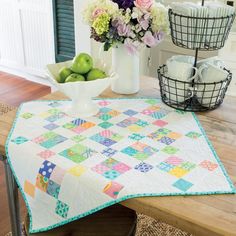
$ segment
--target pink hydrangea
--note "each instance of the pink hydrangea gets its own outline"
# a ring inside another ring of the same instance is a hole
[[[135,0],[134,5],[135,3],[135,6],[142,9],[146,9],[146,10],[150,8],[152,6],[153,2],[153,0]]]

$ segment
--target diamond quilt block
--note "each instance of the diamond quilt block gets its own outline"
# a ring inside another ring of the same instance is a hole
[[[87,159],[93,156],[97,152],[85,146],[80,144],[77,144],[73,146],[72,147],[61,152],[58,154],[76,163],[78,163],[82,162]]]
[[[79,134],[86,130],[95,126],[96,125],[92,122],[91,122],[81,119],[78,118],[78,119],[73,120],[69,123],[64,124],[63,127],[72,131]]]
[[[176,181],[173,185],[175,187],[180,190],[185,192],[190,189],[193,185],[192,183],[183,179],[180,179]]]
[[[143,173],[146,173],[153,169],[153,166],[149,164],[143,162],[141,163],[137,165],[136,165],[134,169],[139,171]]]
[[[24,137],[20,136],[16,137],[16,138],[11,140],[11,142],[12,142],[18,145],[22,144],[28,141],[28,139]]]
[[[55,213],[63,218],[67,218],[68,213],[69,209],[69,205],[66,205],[68,204],[61,202],[63,201],[58,200],[56,206]]]
[[[131,169],[132,168],[127,165],[112,158],[110,158],[97,165],[91,168],[91,169],[99,174],[100,174],[106,178],[112,180],[116,178],[122,174],[123,174]]]
[[[103,192],[109,196],[114,199],[117,199],[118,195],[120,192],[124,187],[124,186],[114,181],[109,182],[105,187],[104,186]]]
[[[202,134],[196,132],[190,131],[192,132],[189,132],[185,135],[188,137],[194,139],[196,139],[202,136]]]

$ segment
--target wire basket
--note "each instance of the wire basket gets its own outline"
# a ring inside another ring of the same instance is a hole
[[[203,83],[191,81],[186,81],[188,82],[178,80],[168,77],[167,70],[167,65],[162,65],[157,70],[162,101],[169,106],[180,110],[189,111],[203,111],[212,110],[216,108],[221,105],[225,96],[227,90],[232,78],[232,74],[228,69],[223,69],[229,73],[226,79],[219,82],[209,83]]]
[[[178,46],[189,49],[210,50],[217,50],[223,47],[228,36],[234,20],[235,18],[235,13],[224,17],[214,17],[210,18],[186,16],[175,13],[169,8],[169,16],[171,35],[173,43]]]

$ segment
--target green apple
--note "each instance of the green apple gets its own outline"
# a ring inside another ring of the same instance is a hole
[[[93,69],[88,73],[87,78],[88,81],[92,81],[93,80],[106,78],[107,76],[105,72],[99,69],[95,68]]]
[[[68,82],[72,82],[85,81],[85,80],[84,76],[79,74],[73,73],[67,77],[65,81],[67,83]]]
[[[71,69],[70,69],[66,67],[62,67],[59,71],[59,76],[56,78],[58,83],[64,83],[67,77],[71,74],[72,74],[72,73]]]
[[[73,62],[71,68],[72,71],[76,73],[83,74],[85,74],[91,70],[93,66],[93,60],[91,56],[85,53],[82,53],[73,58]]]

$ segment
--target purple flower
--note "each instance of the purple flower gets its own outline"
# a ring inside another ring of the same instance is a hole
[[[128,8],[132,8],[134,5],[134,0],[113,0],[113,2],[117,3],[119,7],[120,8],[127,9]]]
[[[148,47],[152,47],[156,46],[157,42],[156,44],[156,39],[153,35],[151,31],[147,31],[142,39],[142,40]]]
[[[147,30],[149,26],[149,20],[142,18],[140,19],[138,19],[138,21],[139,23],[142,28],[142,29]]]
[[[124,45],[130,55],[136,54],[138,52],[140,45],[141,44],[137,41],[134,41],[129,38],[127,38],[126,40],[125,38]]]
[[[118,34],[120,36],[128,36],[130,34],[131,30],[131,29],[130,25],[126,25],[124,22],[123,24],[119,24],[117,28]]]

